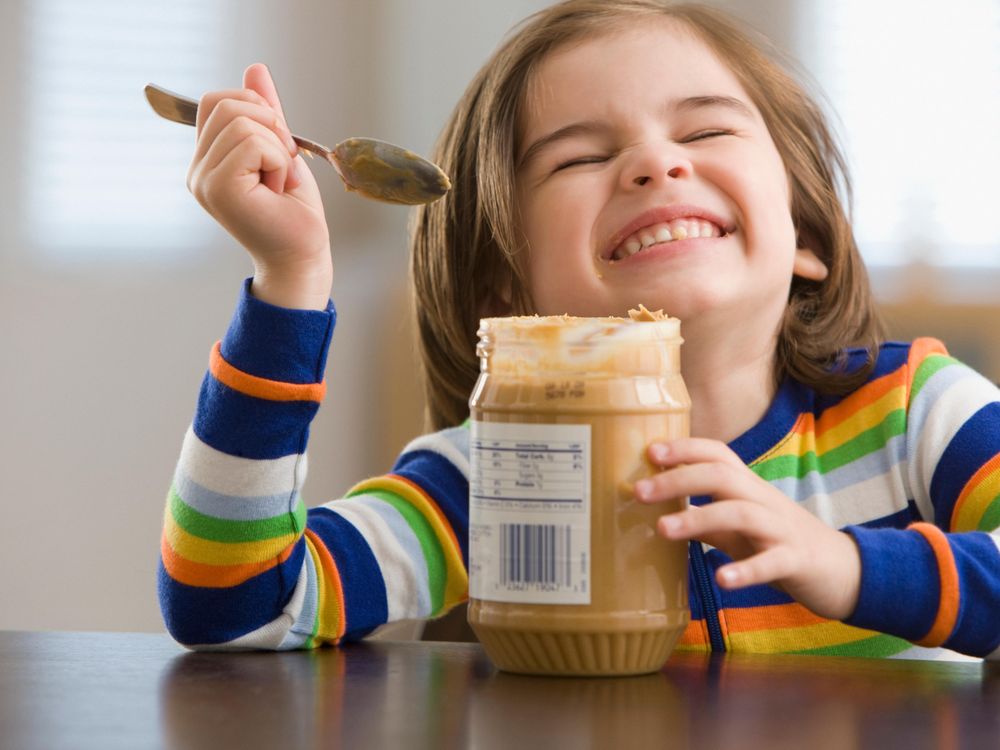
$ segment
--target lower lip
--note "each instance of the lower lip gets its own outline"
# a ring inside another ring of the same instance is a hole
[[[706,237],[690,238],[682,240],[674,240],[668,243],[660,243],[618,260],[607,260],[610,266],[617,267],[639,265],[649,262],[676,257],[697,250],[704,250],[709,244],[714,244],[721,240],[726,239],[729,235],[721,237]]]

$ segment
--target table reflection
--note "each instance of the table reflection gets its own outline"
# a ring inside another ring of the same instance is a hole
[[[661,672],[635,678],[555,678],[520,676],[497,672],[474,644],[365,643],[339,648],[297,653],[183,654],[168,664],[160,679],[161,728],[167,745],[190,748],[233,746],[342,747],[446,747],[507,748],[708,747],[773,748],[952,747],[980,746],[983,737],[1000,738],[1000,679],[985,666],[808,657],[713,657],[675,655]]]

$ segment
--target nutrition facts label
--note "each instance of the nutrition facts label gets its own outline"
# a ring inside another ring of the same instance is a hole
[[[471,439],[470,514],[470,592],[473,597],[488,600],[548,604],[589,604],[590,516],[590,468],[591,438],[589,425],[555,425],[473,422]]]

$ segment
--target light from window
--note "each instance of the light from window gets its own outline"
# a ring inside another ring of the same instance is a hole
[[[1000,4],[995,0],[955,0],[945,5],[923,5],[907,0],[839,0],[814,4],[811,12],[819,30],[816,75],[842,121],[842,136],[849,158],[855,193],[854,229],[863,253],[870,264],[891,265],[917,261],[935,265],[1000,267],[1000,222],[996,221],[1000,162]]]
[[[193,149],[195,130],[156,118],[143,97],[142,86],[151,81],[195,97],[218,77],[225,0],[178,0],[151,2],[124,0],[34,0],[24,4],[26,28],[27,156],[27,231],[29,243],[40,250],[88,258],[107,253],[125,258],[123,251],[175,250],[204,242],[210,223],[184,187],[185,170]]]

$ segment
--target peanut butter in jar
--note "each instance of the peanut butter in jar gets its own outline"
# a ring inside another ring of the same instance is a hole
[[[667,504],[643,505],[632,496],[632,483],[656,472],[645,456],[648,444],[689,435],[690,400],[679,371],[680,321],[643,309],[627,318],[520,317],[483,319],[479,331],[481,372],[470,401],[472,420],[470,496],[470,583],[469,622],[491,659],[502,671],[557,675],[622,675],[655,672],[664,664],[689,620],[686,543],[665,540],[654,532],[658,516],[685,507],[686,497]]]

